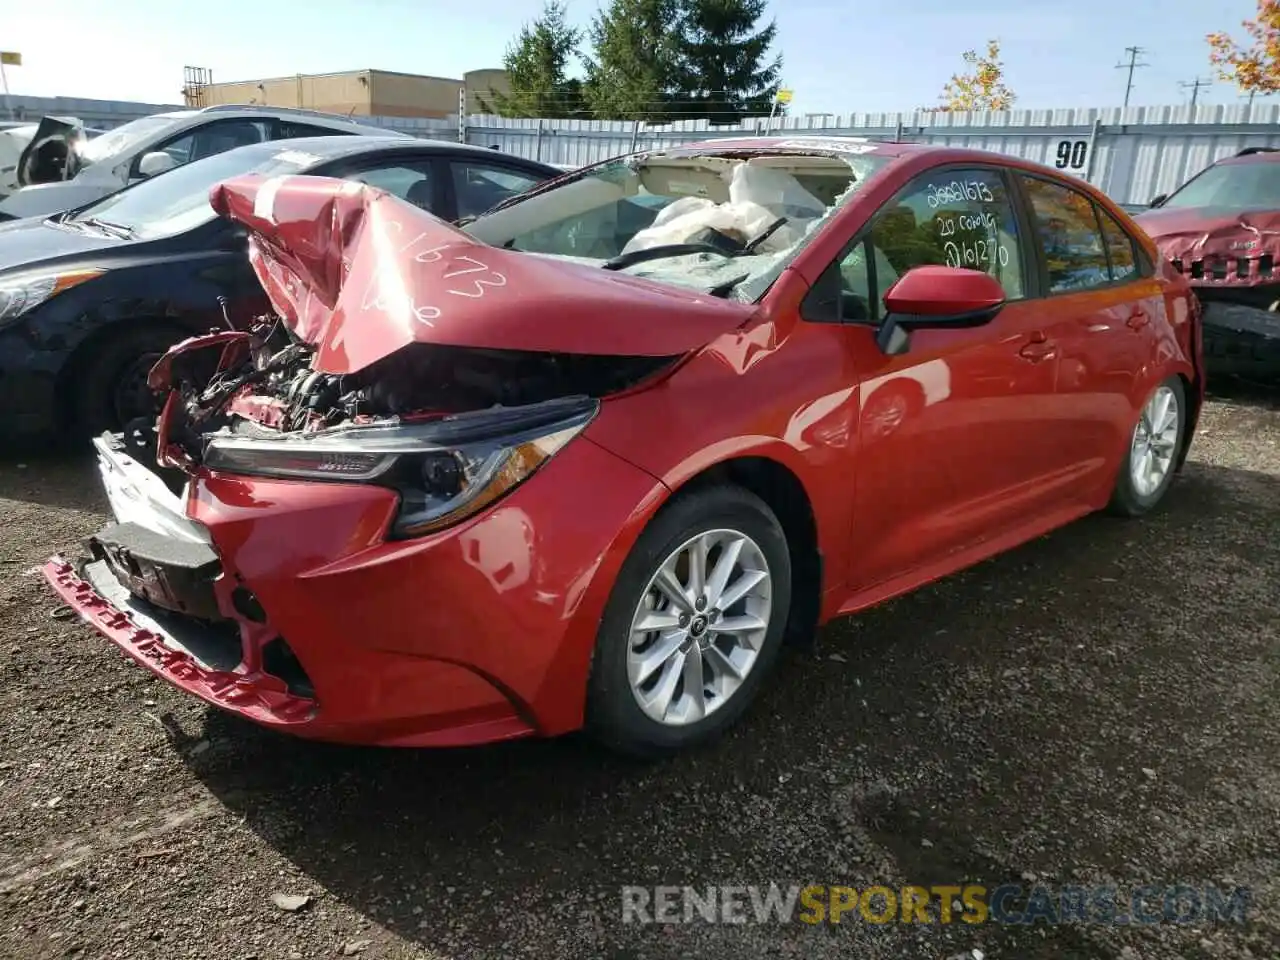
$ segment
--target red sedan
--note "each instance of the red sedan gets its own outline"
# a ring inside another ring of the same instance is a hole
[[[150,376],[167,401],[156,430],[98,439],[100,465],[115,517],[80,561],[54,557],[44,570],[55,591],[124,651],[183,690],[264,725],[312,738],[383,745],[459,745],[586,728],[615,748],[651,756],[709,739],[747,710],[784,644],[811,637],[817,625],[922,585],[1102,508],[1137,517],[1158,505],[1185,458],[1202,400],[1199,311],[1187,285],[1123,211],[1089,185],[1027,162],[980,152],[850,139],[723,140],[615,160],[551,182],[458,229],[371,187],[314,177],[242,178],[214,188],[213,208],[250,231],[252,263],[276,310],[250,331],[226,330],[176,346]]]

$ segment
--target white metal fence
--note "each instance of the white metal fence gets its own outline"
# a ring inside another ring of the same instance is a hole
[[[1210,163],[1249,146],[1280,146],[1280,105],[1225,106],[1083,109],[952,114],[947,113],[869,114],[815,118],[789,118],[775,123],[774,131],[792,135],[860,136],[878,139],[898,139],[994,151],[1039,162],[1089,180],[1121,203],[1144,203],[1157,194],[1170,191]],[[711,127],[703,121],[688,121],[659,127],[627,122],[504,119],[495,117],[469,117],[465,129],[467,142],[497,146],[500,150],[553,163],[579,165],[639,149],[648,149],[711,138],[762,133],[766,122],[753,120],[734,127]]]
[[[1280,104],[1226,106],[1102,108],[957,114],[924,112],[793,118],[776,121],[774,131],[791,135],[860,136],[881,139],[900,139],[988,150],[1034,160],[1089,180],[1121,203],[1144,203],[1156,194],[1170,191],[1209,163],[1249,146],[1280,146]],[[462,126],[462,137],[468,142],[551,163],[577,166],[640,149],[650,149],[706,139],[764,132],[765,120],[751,120],[733,127],[713,127],[700,120],[657,126],[633,122],[519,119],[471,115]],[[138,117],[182,107],[100,100],[13,96],[10,104],[19,118],[34,120],[46,114],[75,115],[91,126],[109,128]],[[365,121],[425,137],[458,140],[458,118],[440,119],[373,117]]]

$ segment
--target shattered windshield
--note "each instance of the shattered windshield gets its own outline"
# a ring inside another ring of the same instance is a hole
[[[643,155],[606,164],[584,177],[490,213],[463,227],[468,234],[489,245],[588,263],[634,275],[704,290],[735,287],[738,298],[757,297],[816,231],[820,224],[889,160],[870,151],[836,157],[774,152],[745,155]]]

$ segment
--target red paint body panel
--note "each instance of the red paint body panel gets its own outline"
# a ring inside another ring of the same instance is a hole
[[[285,638],[315,686],[305,708],[267,699],[251,710],[218,697],[215,678],[199,676],[172,658],[150,656],[156,638],[140,637],[62,565],[45,569],[57,592],[128,653],[190,692],[263,723],[319,738],[383,744],[441,744],[567,732],[581,725],[595,635],[621,565],[653,514],[702,472],[739,458],[767,458],[796,477],[809,503],[822,556],[821,619],[879,602],[1053,529],[1106,503],[1144,398],[1161,379],[1180,373],[1194,398],[1202,394],[1198,309],[1185,279],[1162,268],[1155,277],[1104,289],[1009,303],[984,327],[916,330],[906,354],[886,356],[868,324],[806,322],[800,306],[811,285],[864,222],[910,178],[939,163],[991,163],[1055,176],[1032,164],[970,151],[888,145],[895,156],[814,238],[757,305],[733,303],[474,244],[455,229],[354,188],[299,182],[280,186],[268,206],[260,182],[236,182],[215,193],[215,204],[262,232],[261,249],[287,244],[257,262],[278,306],[319,345],[326,369],[354,369],[411,341],[639,355],[689,354],[668,376],[605,399],[592,423],[515,490],[457,525],[411,541],[387,538],[399,498],[386,487],[232,477],[196,471],[186,513],[209,532],[223,567],[223,600],[234,583],[251,589],[268,617],[267,625],[242,625],[246,651],[238,685],[278,693],[261,673],[261,641],[276,633]],[[352,254],[351,276],[370,277],[377,248],[413,229],[442,257],[421,263],[389,254],[401,280],[438,294],[453,257],[472,256],[507,282],[417,327],[392,310],[369,310],[333,250]],[[1132,230],[1132,220],[1098,193],[1071,180]],[[310,276],[310,298],[288,288],[288,273]],[[1154,242],[1138,236],[1151,261],[1160,263]]]
[[[750,306],[609,271],[486,246],[406,201],[356,182],[304,176],[269,178],[247,174],[214,187],[210,200],[215,210],[255,231],[249,252],[252,264],[275,309],[301,338],[319,346],[313,368],[328,373],[353,373],[413,342],[513,350],[636,356],[675,356],[743,323],[753,311]]]
[[[644,522],[664,497],[656,480],[580,438],[499,506],[462,525],[413,541],[385,542],[382,535],[395,505],[395,494],[373,487],[204,476],[194,486],[189,515],[208,529],[229,576],[237,576],[255,593],[276,631],[286,638],[313,682],[319,707],[315,723],[325,737],[336,731],[372,742],[402,741],[466,714],[472,723],[519,717],[543,735],[568,731],[581,723],[582,699],[566,693],[581,685],[609,584]],[[583,511],[580,478],[592,477],[591,510]],[[450,685],[435,683],[444,671]]]

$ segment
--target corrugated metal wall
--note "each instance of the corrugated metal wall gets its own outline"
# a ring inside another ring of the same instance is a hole
[[[775,123],[775,133],[901,139],[994,151],[1035,161],[1073,173],[1095,184],[1121,203],[1144,203],[1159,193],[1169,192],[1211,162],[1250,146],[1280,146],[1280,105],[1200,105],[1193,111],[1187,107],[1089,109],[960,114],[930,113],[852,115],[847,117],[789,118]],[[690,141],[763,132],[765,121],[750,121],[739,126],[713,128],[696,121],[656,127],[626,122],[546,120],[514,120],[491,117],[470,117],[467,122],[467,140],[547,162],[578,165],[640,149],[650,149]]]
[[[1144,203],[1157,194],[1170,191],[1215,159],[1232,155],[1247,146],[1280,146],[1280,104],[1220,106],[1082,109],[960,114],[935,113],[873,114],[783,119],[775,123],[775,133],[896,138],[989,150],[1038,161],[1088,179],[1121,203]],[[640,149],[651,149],[699,140],[764,132],[765,120],[752,120],[738,126],[713,128],[698,120],[656,127],[628,122],[516,119],[472,115],[464,123],[466,141],[555,164],[581,165]],[[140,116],[181,107],[113,101],[13,96],[10,101],[18,119],[34,120],[46,114],[79,116],[89,125],[108,128]],[[421,136],[454,140],[459,136],[456,117],[446,120],[374,116],[365,121]]]

